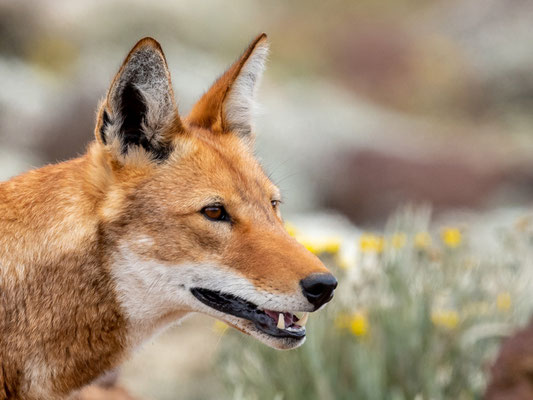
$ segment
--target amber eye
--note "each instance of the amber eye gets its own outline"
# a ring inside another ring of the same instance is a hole
[[[229,216],[226,211],[224,207],[220,205],[213,205],[215,206],[210,206],[204,207],[201,211],[204,216],[209,219],[215,221],[229,221]]]

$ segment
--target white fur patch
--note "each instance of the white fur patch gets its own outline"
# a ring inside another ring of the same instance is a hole
[[[52,371],[41,359],[34,358],[34,359],[27,361],[24,368],[24,380],[22,390],[22,392],[30,398],[49,398],[53,392],[52,387]]]
[[[258,108],[255,99],[256,92],[263,74],[269,50],[268,43],[264,41],[257,45],[243,66],[238,76],[232,85],[224,103],[225,120],[230,130],[234,131],[243,136],[249,134],[253,129],[252,124],[254,112]]]
[[[13,267],[9,267],[3,266],[0,262],[0,283],[3,283],[5,285],[14,285],[15,283],[24,279],[26,275],[26,269],[24,264],[18,264]]]
[[[190,290],[194,288],[202,288],[229,293],[249,301],[260,307],[278,311],[312,311],[313,307],[299,291],[292,295],[271,293],[257,290],[249,280],[233,271],[227,266],[212,264],[192,264],[170,265],[154,260],[143,260],[129,249],[125,244],[115,258],[111,271],[116,285],[119,300],[133,328],[140,335],[132,339],[136,346],[171,323],[175,322],[190,312],[201,312],[252,331],[252,327],[241,319],[217,311],[205,305],[193,296]],[[147,237],[142,237],[137,240],[145,241]]]

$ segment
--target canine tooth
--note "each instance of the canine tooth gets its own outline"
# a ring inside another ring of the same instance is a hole
[[[309,314],[308,312],[304,313],[303,312],[303,316],[297,321],[297,324],[303,327],[306,325],[308,320]]]
[[[281,313],[279,315],[277,326],[278,329],[285,329],[285,320],[284,315],[285,314]]]

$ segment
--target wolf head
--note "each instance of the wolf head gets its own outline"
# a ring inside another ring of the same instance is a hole
[[[112,82],[106,97],[99,108],[95,132],[96,139],[89,151],[92,162],[93,195],[101,198],[97,212],[100,216],[102,241],[106,247],[105,257],[116,285],[117,294],[133,328],[152,330],[168,323],[189,312],[201,312],[217,318],[273,347],[283,349],[296,347],[304,342],[307,313],[319,309],[332,298],[337,282],[320,261],[285,232],[280,212],[281,193],[269,179],[253,155],[253,113],[255,93],[263,72],[268,50],[267,35],[261,34],[253,41],[238,60],[212,85],[185,118],[179,115],[165,58],[160,45],[151,38],[142,39],[132,49]]]

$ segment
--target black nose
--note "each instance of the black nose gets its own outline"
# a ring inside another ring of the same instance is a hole
[[[309,302],[315,306],[315,310],[332,299],[334,290],[337,286],[337,280],[332,274],[313,274],[300,281],[304,296],[308,299]]]

